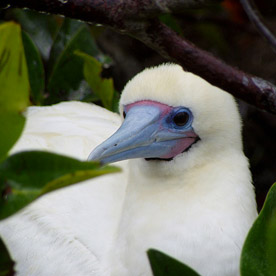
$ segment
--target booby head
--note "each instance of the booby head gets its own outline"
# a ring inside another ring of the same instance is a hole
[[[212,158],[217,154],[221,154],[229,148],[235,148],[240,151],[242,147],[240,131],[241,127],[239,114],[234,100],[232,96],[195,75],[184,71],[179,65],[165,64],[154,68],[147,69],[135,76],[125,87],[120,100],[120,111],[123,122],[120,128],[108,139],[96,148],[89,156],[89,160],[97,160],[104,164],[127,159],[139,158],[147,162],[147,167],[151,163],[155,166],[161,166],[178,163],[181,168],[193,166]]]

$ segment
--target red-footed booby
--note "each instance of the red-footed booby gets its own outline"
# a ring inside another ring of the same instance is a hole
[[[121,127],[109,138],[119,124],[120,117],[98,107],[76,102],[64,103],[51,107],[29,108],[26,130],[13,151],[32,148],[50,150],[84,159],[89,155],[89,160],[100,160],[103,164],[114,162],[123,168],[123,173],[100,177],[69,188],[54,192],[41,198],[20,213],[0,223],[0,232],[17,262],[18,275],[84,275],[125,276],[152,275],[145,251],[150,248],[158,249],[187,264],[204,276],[230,276],[239,275],[239,258],[245,237],[257,215],[255,197],[247,160],[242,151],[241,122],[235,101],[232,96],[190,73],[184,72],[180,66],[167,64],[143,71],[135,77],[126,85],[120,100]],[[90,153],[91,149],[108,137],[108,139]]]

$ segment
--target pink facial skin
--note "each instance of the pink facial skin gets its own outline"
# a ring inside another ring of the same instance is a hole
[[[159,131],[165,130],[169,132],[176,132],[184,134],[173,140],[163,141],[159,143],[164,143],[164,147],[169,148],[165,155],[160,156],[157,158],[166,159],[170,159],[182,153],[193,144],[198,140],[198,135],[194,131],[192,127],[182,130],[181,129],[177,130],[163,125],[163,118],[167,116],[173,111],[174,107],[169,106],[165,104],[154,101],[148,100],[142,100],[144,101],[139,101],[125,106],[125,111],[128,112],[132,107],[139,106],[152,106],[157,107],[160,111],[159,128],[158,126]]]
[[[175,139],[175,144],[171,149],[171,151],[167,154],[160,157],[160,158],[164,159],[168,159],[173,158],[178,155],[182,153],[188,148],[196,141],[196,137],[190,138],[188,137],[180,139],[176,140]]]
[[[140,101],[130,104],[126,105],[125,108],[126,112],[128,112],[130,108],[134,107],[135,106],[154,106],[158,108],[161,111],[160,116],[163,117],[169,114],[173,109],[173,107],[155,101],[147,100],[142,100],[144,101]]]

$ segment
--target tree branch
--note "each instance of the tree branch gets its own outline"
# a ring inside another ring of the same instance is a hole
[[[141,0],[137,1],[133,0],[113,0],[108,1],[96,0],[4,0],[5,4],[14,7],[28,8],[39,11],[57,14],[61,14],[65,16],[89,22],[101,24],[108,26],[119,32],[128,34],[138,39],[147,45],[158,52],[164,57],[181,65],[187,70],[192,72],[202,77],[212,84],[221,88],[227,91],[236,97],[267,111],[276,114],[276,87],[271,83],[238,70],[226,64],[212,55],[198,48],[191,43],[178,36],[175,32],[159,22],[155,17],[163,13],[174,12],[179,12],[188,7],[202,6],[210,1],[198,0]]]
[[[148,25],[141,29],[141,32],[137,32],[134,36],[158,52],[163,56],[181,65],[183,68],[200,76],[212,84],[221,88],[236,97],[243,100],[248,103],[272,113],[276,114],[276,86],[260,78],[245,73],[226,64],[209,53],[198,48],[190,42],[187,41],[178,36],[175,32],[156,20],[152,20]]]
[[[259,32],[269,43],[274,51],[276,52],[276,39],[274,36],[261,20],[261,17],[255,5],[251,5],[249,1],[247,0],[240,0],[241,4],[242,4],[243,8],[251,22],[253,23]]]
[[[142,20],[155,17],[162,14],[173,13],[180,13],[188,8],[195,8],[202,7],[210,3],[220,2],[222,0],[143,0],[108,0],[110,1],[102,0],[44,0],[40,1],[30,0],[1,0],[0,7],[6,7],[6,6],[22,8],[28,8],[33,10],[55,14],[59,14],[67,16],[67,17],[76,18],[87,22],[107,25],[114,28],[125,29],[125,23],[129,21]]]

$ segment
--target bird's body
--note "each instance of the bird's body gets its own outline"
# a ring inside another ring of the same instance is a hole
[[[117,161],[131,158],[135,159],[118,163],[123,169],[122,173],[100,177],[66,189],[58,191],[43,197],[21,213],[0,224],[0,232],[18,263],[19,275],[88,275],[111,276],[144,276],[151,275],[149,263],[145,251],[151,247],[160,250],[187,264],[204,276],[239,276],[239,259],[243,241],[257,214],[254,193],[247,160],[242,151],[240,118],[234,101],[231,96],[192,74],[183,72],[178,65],[164,65],[157,68],[144,71],[132,80],[125,88],[120,103],[121,114],[125,114],[126,118],[121,129],[92,153],[89,158],[100,160],[104,163]],[[82,159],[86,159],[92,148],[110,136],[120,125],[120,117],[95,106],[73,102],[50,107],[35,108],[28,112],[29,121],[24,134],[14,150],[29,149],[44,149],[55,151]]]
[[[6,242],[13,256],[18,263],[16,267],[18,275],[27,276],[98,275],[103,275],[103,263],[110,248],[115,230],[119,219],[123,201],[126,183],[125,172],[118,174],[108,175],[87,181],[77,185],[54,192],[42,197],[18,214],[0,223],[0,233]],[[119,126],[121,121],[118,115],[97,106],[78,102],[66,102],[47,107],[29,107],[27,114],[27,124],[23,134],[11,152],[17,152],[23,150],[37,149],[50,151],[74,157],[82,160],[86,160],[91,149],[112,134]],[[124,166],[123,161],[119,165]]]

